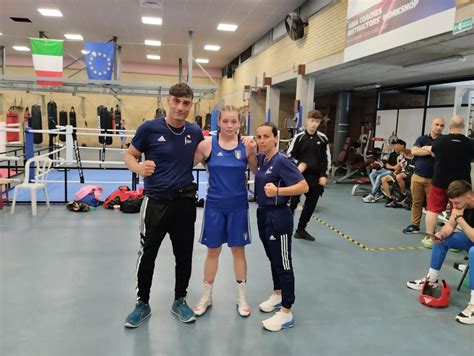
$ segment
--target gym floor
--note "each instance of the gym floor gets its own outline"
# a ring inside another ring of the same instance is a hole
[[[315,219],[310,222],[308,230],[317,236],[316,242],[293,240],[293,257],[296,281],[295,327],[274,334],[261,328],[261,321],[269,316],[258,311],[258,304],[269,296],[272,287],[269,265],[258,237],[255,216],[256,204],[251,204],[253,243],[247,248],[248,270],[248,298],[254,312],[247,320],[237,315],[235,304],[236,287],[233,276],[230,251],[224,247],[214,291],[214,306],[194,324],[181,324],[170,312],[174,283],[174,260],[169,239],[165,239],[157,259],[151,298],[152,315],[140,328],[131,330],[123,327],[124,319],[134,306],[135,264],[139,243],[137,214],[129,215],[102,209],[87,213],[70,213],[62,206],[53,206],[51,211],[40,205],[37,217],[32,217],[30,205],[19,206],[14,215],[10,215],[8,208],[0,212],[1,234],[1,330],[0,355],[315,355],[353,354],[358,355],[437,355],[471,355],[474,349],[474,329],[454,321],[455,315],[465,308],[469,299],[469,290],[465,285],[459,293],[455,288],[462,275],[451,266],[463,259],[464,253],[449,253],[441,275],[452,286],[451,305],[445,309],[431,309],[419,304],[417,292],[405,288],[406,280],[422,277],[426,273],[431,251],[420,247],[421,235],[403,235],[400,230],[410,222],[410,211],[384,208],[382,203],[364,204],[361,199],[350,195],[351,185],[332,185],[328,187],[316,211],[316,216],[345,235],[344,237]],[[188,302],[192,306],[200,297],[205,248],[197,242],[201,226],[202,209],[198,208],[193,274],[190,282]],[[384,250],[384,248],[415,247],[407,249]]]

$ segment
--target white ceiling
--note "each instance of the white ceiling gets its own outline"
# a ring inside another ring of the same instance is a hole
[[[108,41],[114,36],[118,36],[118,41],[122,46],[122,62],[177,65],[180,56],[187,63],[188,30],[194,31],[194,57],[205,57],[211,61],[203,67],[221,68],[232,60],[277,24],[283,20],[286,14],[302,4],[304,0],[153,0],[162,4],[162,8],[149,8],[142,5],[143,0],[0,0],[0,32],[4,32],[0,39],[0,44],[6,47],[8,56],[21,54],[12,49],[12,45],[29,45],[28,37],[38,37],[38,31],[44,31],[49,38],[64,39],[64,33],[80,33],[86,40],[99,41]],[[44,17],[38,13],[37,8],[57,8],[64,14],[63,18]],[[65,51],[75,56],[81,56],[82,42],[65,42]],[[157,16],[163,18],[163,26],[145,25],[141,23],[141,16]],[[227,32],[217,31],[216,27],[220,22],[238,24],[237,32]],[[161,40],[162,47],[148,47],[143,44],[145,39]],[[204,44],[216,44],[221,46],[220,52],[211,52],[203,50]],[[150,61],[146,59],[146,53],[156,53],[161,55],[161,61]],[[33,23],[16,23],[11,20],[11,17],[28,17]]]
[[[315,93],[334,92],[344,90],[351,90],[358,86],[373,84],[379,84],[383,87],[405,84],[435,81],[453,78],[474,77],[474,30],[454,36],[450,33],[434,37],[421,41],[392,49],[388,51],[343,64],[314,73],[316,80]],[[442,64],[426,66],[422,68],[404,68],[403,66],[454,56],[459,55],[464,56],[465,60]],[[293,82],[286,87],[293,87]]]

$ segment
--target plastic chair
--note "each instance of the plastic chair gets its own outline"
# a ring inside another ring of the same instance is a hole
[[[35,216],[37,211],[37,195],[36,193],[37,189],[43,189],[47,206],[49,210],[50,206],[46,186],[46,177],[49,172],[52,165],[52,160],[47,157],[37,156],[28,160],[25,166],[25,174],[24,178],[23,183],[15,186],[13,200],[11,210],[11,214],[13,214],[16,202],[18,190],[21,189],[31,189],[31,195],[32,215]],[[30,178],[30,169],[32,163],[35,167],[35,178],[33,182],[29,182]]]

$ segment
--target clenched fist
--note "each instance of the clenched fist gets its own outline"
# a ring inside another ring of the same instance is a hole
[[[278,192],[278,188],[272,183],[268,183],[264,186],[264,190],[267,197],[272,197],[276,196]]]
[[[147,160],[142,163],[140,163],[139,171],[138,174],[144,177],[146,177],[150,176],[154,173],[156,166],[153,160]]]

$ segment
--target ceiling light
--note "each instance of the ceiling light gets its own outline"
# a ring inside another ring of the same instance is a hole
[[[161,41],[157,40],[145,40],[145,45],[152,46],[161,46]]]
[[[81,40],[82,42],[83,38],[80,34],[64,34],[64,37],[69,40]]]
[[[81,53],[84,55],[86,55],[90,52],[86,50],[85,50],[81,50]]]
[[[377,83],[373,83],[375,84],[369,84],[356,87],[354,87],[354,90],[359,91],[369,90],[373,89],[377,89],[381,87],[381,85]]]
[[[19,51],[30,51],[30,49],[28,47],[24,46],[13,46],[13,49]]]
[[[203,58],[197,58],[196,61],[198,63],[209,63],[209,59]]]
[[[146,24],[157,25],[162,25],[162,18],[154,17],[142,17],[142,23]]]
[[[43,16],[56,17],[63,17],[63,15],[60,10],[56,9],[38,9],[38,10]]]
[[[160,55],[147,54],[149,55],[145,56],[148,58],[146,59],[155,60],[159,60],[161,59]]]
[[[229,31],[234,32],[236,30],[238,26],[233,24],[222,24],[222,23],[218,25],[217,30],[224,31]]]
[[[220,46],[216,45],[205,45],[204,48],[205,50],[212,51],[218,51],[220,50]]]
[[[4,33],[0,32],[0,36],[4,35],[2,34]]]
[[[465,57],[461,55],[453,55],[455,56],[446,57],[433,60],[429,61],[421,62],[413,64],[411,64],[403,66],[403,68],[407,68],[411,69],[428,67],[428,66],[445,64],[455,62],[461,61],[465,61]]]

